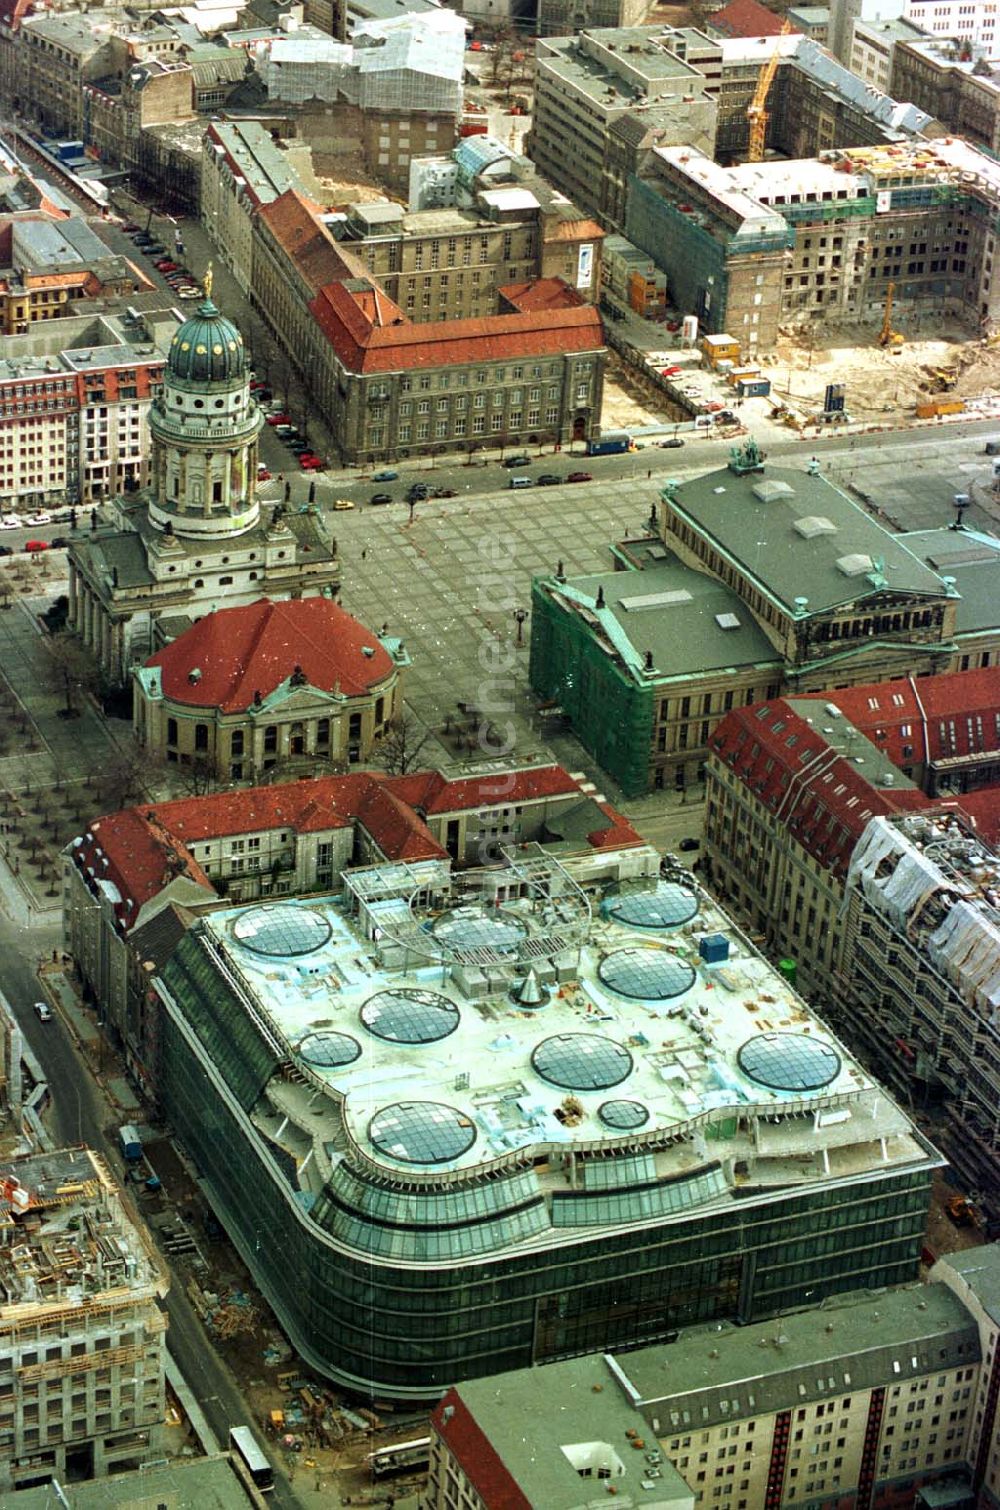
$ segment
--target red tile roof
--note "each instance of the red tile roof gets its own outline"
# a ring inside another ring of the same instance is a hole
[[[74,859],[95,894],[102,890],[112,904],[115,915],[125,930],[134,925],[142,907],[178,877],[185,876],[196,885],[205,888],[207,901],[214,893],[212,883],[174,831],[139,809],[128,809],[94,821],[74,850]]]
[[[595,220],[585,218],[574,220],[563,220],[544,226],[542,239],[545,244],[556,241],[575,242],[581,240],[603,240],[607,234]]]
[[[578,308],[585,303],[581,295],[560,278],[550,277],[521,281],[503,286],[498,289],[498,295],[519,312]]]
[[[451,1388],[432,1414],[432,1427],[457,1463],[487,1510],[544,1510],[526,1498],[486,1434],[479,1425],[460,1393]]]
[[[922,809],[932,805],[924,793],[917,789],[875,787],[855,762],[837,753],[815,725],[796,714],[783,698],[732,712],[721,721],[710,741],[710,749],[790,832],[793,839],[826,868],[844,875],[855,845],[872,817]]]
[[[958,800],[961,808],[971,820],[977,835],[993,848],[997,848],[1000,843],[1000,786],[990,786],[971,792],[963,793]]]
[[[218,610],[205,616],[145,663],[149,667],[160,667],[165,699],[188,706],[236,712],[251,708],[257,692],[265,699],[300,667],[308,685],[326,692],[338,690],[348,697],[361,695],[387,679],[395,668],[392,658],[375,636],[332,600],[318,596],[288,601],[259,600],[251,605]]]
[[[310,304],[311,311],[342,364],[355,374],[455,365],[598,350],[604,345],[600,316],[592,306],[534,311],[472,319],[412,324],[389,298],[367,280],[343,280],[329,283]]]
[[[731,0],[724,8],[710,15],[709,24],[712,32],[727,37],[777,36],[782,34],[785,17],[775,14],[757,0]],[[799,32],[797,27],[789,26],[790,32]]]
[[[1000,753],[1000,666],[967,671],[858,686],[815,695],[817,701],[834,703],[845,717],[898,766],[961,764]]]
[[[123,899],[123,918],[130,927],[144,903],[157,895],[173,874],[185,874],[211,892],[211,882],[190,852],[190,846],[240,834],[279,830],[297,834],[325,832],[361,824],[387,860],[445,857],[445,851],[427,826],[426,818],[530,803],[560,796],[579,796],[578,783],[561,767],[552,765],[451,780],[437,772],[412,773],[398,778],[370,772],[316,778],[165,802],[126,810],[95,821],[86,840],[74,851],[78,864],[112,881]],[[610,804],[599,804],[609,823],[587,836],[595,849],[642,844],[641,837]]]
[[[335,279],[364,276],[366,270],[362,261],[355,254],[340,247],[322,223],[320,205],[291,188],[276,199],[258,209],[256,213],[269,230],[274,241],[295,267],[312,294],[316,294],[325,283]]]

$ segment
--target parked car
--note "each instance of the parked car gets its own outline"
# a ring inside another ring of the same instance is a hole
[[[428,489],[426,484],[420,483],[414,483],[409,488],[406,496],[407,502],[412,503],[425,500],[428,495]]]
[[[48,550],[50,547],[50,542],[43,540],[33,539],[27,541],[24,546],[25,553],[36,553]]]
[[[147,231],[138,230],[133,233],[131,238],[136,245],[140,245],[151,243],[154,239]]]
[[[709,400],[704,403],[704,409],[710,413],[718,413],[724,410],[724,404],[718,400]]]
[[[593,481],[593,474],[585,471],[575,471],[568,474],[567,481],[571,483],[578,483]]]
[[[512,489],[521,489],[530,487],[534,485],[533,478],[521,475],[510,477],[508,486]]]
[[[162,244],[155,241],[141,245],[142,254],[151,258],[162,257],[166,254],[166,247]]]
[[[502,465],[506,468],[510,469],[523,466],[527,466],[531,464],[531,456],[522,453],[507,457],[502,461]]]
[[[202,297],[202,290],[192,287],[178,289],[178,297],[184,300],[198,299]]]
[[[334,511],[345,511],[354,509],[356,504],[351,500],[339,498],[334,500],[332,507]]]
[[[436,499],[445,499],[457,496],[456,490],[452,488],[435,487],[430,490],[430,497]]]
[[[14,553],[12,547],[4,545],[0,545],[0,557],[12,555]]]
[[[299,466],[304,470],[313,472],[323,470],[324,464],[322,458],[310,454],[299,457]]]
[[[661,369],[661,375],[665,377],[674,377],[680,375],[684,369],[677,365],[671,365]]]
[[[24,516],[26,524],[33,527],[38,526],[47,525],[52,522],[52,517],[50,513],[46,511],[38,511]]]
[[[309,443],[300,436],[288,436],[285,441],[286,446],[292,453],[297,455],[309,453],[311,449]]]
[[[369,501],[371,505],[378,505],[391,504],[393,500],[391,494],[386,492],[382,492],[372,495]]]
[[[556,474],[542,474],[536,480],[538,486],[545,486],[558,485],[563,481],[562,477]]]
[[[166,274],[174,273],[178,271],[178,265],[168,259],[161,259],[156,261],[154,265],[161,273]]]
[[[697,851],[701,846],[700,840],[693,837],[686,837],[679,842],[679,850],[683,852],[690,852]]]
[[[268,425],[275,427],[283,425],[290,425],[290,416],[286,413],[280,411],[276,413],[268,414],[265,418]]]
[[[40,1021],[44,1023],[52,1021],[53,1015],[51,1008],[47,1003],[39,1001],[34,1002],[34,1010]]]
[[[70,542],[67,536],[55,536],[49,543],[51,549],[63,549],[67,548]]]
[[[685,444],[684,439],[678,436],[674,436],[659,442],[660,448],[668,449],[681,447]]]
[[[383,469],[373,475],[373,480],[377,482],[389,482],[398,480],[399,475],[397,471],[390,469]]]
[[[0,517],[0,528],[5,529],[15,529],[24,527],[24,520],[19,516],[15,514],[12,514]]]
[[[141,231],[141,229],[138,224],[131,222],[125,222],[121,227],[122,232],[131,236]]]
[[[715,419],[717,423],[728,424],[737,422],[737,417],[735,413],[727,409],[723,409],[716,414]]]

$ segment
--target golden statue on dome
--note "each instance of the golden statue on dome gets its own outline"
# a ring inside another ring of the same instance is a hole
[[[212,262],[209,262],[203,280],[203,288],[204,296],[206,301],[211,301],[213,281],[213,267]]]

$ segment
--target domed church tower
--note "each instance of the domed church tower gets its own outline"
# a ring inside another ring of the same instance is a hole
[[[211,274],[206,275],[205,297],[193,317],[179,326],[171,342],[161,394],[150,409],[150,428],[152,445],[150,523],[162,530],[169,524],[176,535],[188,539],[233,537],[252,529],[259,520],[257,497],[258,439],[264,420],[250,393],[244,341],[238,329],[211,301]]]
[[[105,676],[114,686],[130,682],[134,669],[199,619],[224,608],[340,593],[340,565],[328,524],[320,508],[281,508],[281,482],[266,484],[263,514],[257,497],[258,441],[265,421],[250,393],[250,374],[242,335],[212,300],[211,269],[205,277],[204,296],[193,317],[177,325],[164,360],[162,389],[150,405],[150,484],[110,500],[74,530],[69,546],[69,625],[93,652]]]

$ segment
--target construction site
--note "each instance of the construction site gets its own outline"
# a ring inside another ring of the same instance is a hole
[[[0,1165],[0,1493],[48,1481],[95,1477],[135,1467],[162,1453],[160,1434],[165,1418],[165,1318],[157,1301],[165,1286],[161,1268],[98,1155],[75,1148],[22,1157]]]

